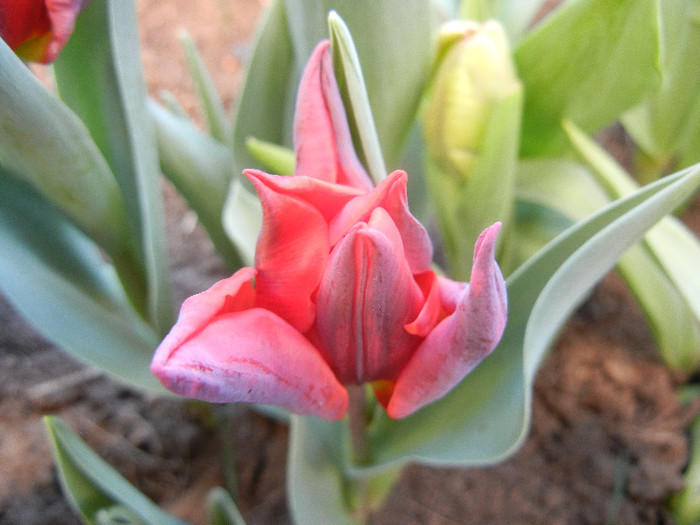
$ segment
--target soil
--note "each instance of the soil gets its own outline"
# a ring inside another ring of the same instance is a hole
[[[571,320],[542,367],[535,385],[532,428],[529,439],[516,455],[498,466],[475,469],[440,469],[417,466],[407,467],[382,510],[373,515],[373,524],[419,523],[437,525],[483,523],[514,524],[671,524],[665,503],[670,494],[680,489],[688,450],[686,430],[695,410],[680,405],[676,391],[682,379],[674,375],[660,362],[642,315],[615,273],[608,275]],[[59,488],[41,416],[54,413],[65,419],[97,452],[163,508],[195,524],[206,522],[205,499],[211,486],[238,487],[241,511],[249,524],[289,524],[285,498],[286,427],[241,407],[217,407],[170,398],[158,398],[131,390],[78,363],[45,340],[0,297],[0,524],[38,525],[78,523]],[[228,107],[233,99],[250,39],[265,2],[252,0],[160,1],[138,0],[146,68],[150,91],[171,90],[192,113],[197,109],[176,35],[184,27],[198,44]],[[168,184],[164,184],[176,301],[207,287],[226,273],[197,221]],[[685,222],[700,234],[700,199],[684,215]],[[236,478],[226,467],[233,456]]]

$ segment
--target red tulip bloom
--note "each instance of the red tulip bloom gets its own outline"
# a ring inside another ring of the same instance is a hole
[[[24,60],[33,62],[50,63],[56,58],[67,42],[73,31],[76,16],[90,0],[0,0],[0,37]]]
[[[271,175],[253,169],[245,172],[256,188],[263,210],[263,226],[256,249],[255,268],[244,268],[183,304],[178,322],[156,351],[151,369],[165,386],[179,394],[211,402],[256,402],[281,406],[293,412],[333,419],[343,418],[349,399],[344,385],[371,383],[390,417],[402,418],[446,394],[497,346],[506,321],[506,296],[503,278],[493,256],[499,223],[487,229],[476,243],[471,283],[458,283],[437,275],[431,268],[432,246],[426,231],[407,209],[406,174],[397,170],[374,188],[354,151],[345,113],[333,73],[328,41],[317,46],[303,76],[296,109],[295,131],[296,170],[292,177]]]

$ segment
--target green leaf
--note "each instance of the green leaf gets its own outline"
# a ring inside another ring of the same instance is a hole
[[[700,0],[665,0],[659,3],[662,28],[661,67],[664,82],[657,94],[623,117],[624,126],[655,164],[657,177],[674,155],[678,157],[678,167],[682,168],[700,160],[700,94],[697,87],[700,82],[700,62],[698,52],[700,48]]]
[[[283,0],[273,0],[267,10],[255,40],[253,53],[235,112],[232,143],[234,163],[234,173],[239,174],[245,169],[263,167],[246,147],[246,141],[251,137],[267,142],[284,146],[292,146],[291,134],[296,90],[300,72],[295,70],[295,61],[287,23]]]
[[[544,4],[546,0],[463,0],[460,5],[459,18],[485,21],[492,19],[497,19],[504,25],[512,43],[516,43],[531,23]]]
[[[210,75],[194,42],[188,34],[184,33],[180,36],[190,73],[202,108],[209,133],[212,137],[224,144],[228,144],[231,137],[229,128],[228,119],[223,104]]]
[[[203,133],[191,122],[171,113],[153,101],[147,105],[155,126],[161,170],[166,177],[172,182],[197,214],[219,253],[224,259],[231,270],[241,267],[241,256],[225,232],[221,218],[230,181],[237,177],[233,171],[233,160],[229,149],[219,142]]]
[[[125,295],[113,267],[105,261],[99,249],[58,210],[30,186],[11,177],[0,166],[0,194],[4,195],[0,211],[0,288],[21,314],[48,338],[75,357],[90,364],[132,386],[165,392],[149,370],[152,354],[159,341],[157,334],[135,312]]]
[[[245,525],[245,522],[241,514],[236,505],[227,491],[220,487],[215,487],[208,493],[208,516],[210,525]]]
[[[450,173],[433,162],[429,162],[426,171],[426,178],[433,200],[439,222],[441,236],[451,275],[455,279],[466,281],[471,273],[473,246],[480,233],[498,220],[504,223],[499,250],[509,243],[514,209],[516,164],[518,153],[521,109],[522,105],[522,91],[518,89],[494,107],[487,123],[477,159],[470,173]]]
[[[646,96],[658,88],[660,81],[658,66],[659,42],[656,0],[580,0],[564,5],[527,35],[515,49],[515,60],[525,88],[522,153],[526,156],[557,153],[566,145],[559,123],[562,119],[575,120],[586,132],[595,132],[616,119],[626,110],[637,104]]]
[[[291,149],[273,144],[250,137],[246,142],[247,149],[257,160],[265,166],[266,170],[272,173],[280,175],[291,175],[293,174],[296,161],[294,153]]]
[[[691,312],[683,313],[680,305],[675,310],[669,311],[658,310],[660,315],[670,317],[672,313],[677,315],[678,322],[686,322],[674,329],[684,335],[674,351],[673,346],[661,346],[668,361],[672,366],[685,368],[689,372],[694,371],[700,363],[700,336],[698,332],[700,319],[700,276],[697,270],[700,265],[700,243],[694,233],[674,217],[665,217],[644,236],[645,247],[668,277],[669,282],[667,288],[673,286],[684,300]],[[576,151],[589,166],[601,185],[612,200],[631,194],[638,188],[637,184],[611,156],[571,122],[564,122],[564,128],[571,143]],[[635,268],[641,279],[631,288],[635,295],[642,292],[641,288],[646,286],[639,268]],[[658,289],[656,294],[646,291],[650,303],[658,294]]]
[[[686,300],[673,284],[660,264],[652,249],[645,243],[640,243],[629,249],[618,261],[617,268],[642,309],[665,362],[673,368],[693,371],[698,364],[700,345],[700,328]],[[525,202],[552,210],[574,222],[583,219],[612,200],[617,196],[607,194],[591,173],[581,165],[568,161],[549,159],[545,160],[533,160],[522,163],[518,178],[518,196],[521,203]],[[665,217],[647,234],[647,238],[669,220]],[[523,232],[518,231],[515,238],[522,243]],[[550,217],[546,216],[541,219],[546,221]]]
[[[135,516],[142,523],[152,525],[186,525],[182,521],[162,511],[149,499],[130,484],[126,479],[103,460],[60,419],[54,416],[46,416],[44,420],[52,440],[54,456],[58,468],[61,485],[73,508],[87,524],[100,524],[99,517],[103,519],[117,512],[123,516]]]
[[[285,0],[286,13],[298,71],[302,69],[316,44],[327,37],[327,14],[334,9],[346,24],[353,39],[366,84],[369,100],[384,158],[390,169],[395,167],[403,146],[413,124],[431,65],[433,50],[433,32],[436,20],[431,3],[427,0],[408,0],[388,2],[378,2],[371,0],[322,0],[311,2],[301,2]]]
[[[255,194],[245,188],[240,180],[233,180],[229,188],[222,214],[222,220],[224,229],[237,248],[243,262],[247,266],[254,266],[255,252],[257,241],[262,225],[262,208],[259,200]]]
[[[160,184],[155,134],[146,106],[147,94],[141,61],[136,10],[133,0],[104,0],[92,3],[81,13],[71,39],[55,63],[56,81],[60,96],[84,122],[108,163],[118,182],[130,222],[129,234],[134,238],[135,256],[123,261],[119,253],[112,256],[128,292],[137,306],[144,308],[146,316],[162,335],[172,326],[173,318],[165,250],[164,211]],[[143,306],[135,294],[143,295]]]
[[[350,125],[361,147],[358,153],[364,160],[369,173],[375,184],[379,184],[387,174],[381,147],[375,126],[367,91],[356,49],[348,28],[335,11],[331,11],[328,16],[328,22],[334,58],[334,68],[341,93],[346,101],[345,105],[348,109]]]
[[[569,228],[508,278],[509,321],[501,342],[492,354],[443,399],[402,420],[381,419],[372,438],[375,470],[413,460],[431,464],[474,465],[494,463],[513,453],[525,438],[529,424],[534,376],[550,344],[570,314],[600,278],[613,266],[624,250],[635,242],[656,222],[686,198],[700,186],[700,165],[668,177],[610,205],[588,219]]]
[[[359,520],[355,519],[349,514],[343,476],[343,447],[346,446],[343,429],[344,422],[331,422],[310,417],[291,416],[288,464],[288,497],[291,513],[296,523],[324,523],[342,525],[360,524]]]
[[[30,183],[48,199],[63,209],[79,227],[113,256],[128,249],[130,241],[123,198],[108,166],[84,125],[65,105],[52,96],[0,38],[0,163],[16,176]]]

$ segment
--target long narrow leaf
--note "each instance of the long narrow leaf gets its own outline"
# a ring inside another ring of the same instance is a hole
[[[161,334],[167,332],[173,322],[173,316],[165,256],[164,216],[154,129],[146,109],[147,95],[141,61],[136,10],[133,0],[104,0],[89,4],[78,20],[73,36],[55,64],[57,86],[61,97],[85,123],[112,170],[120,187],[130,222],[130,234],[134,240],[136,257],[123,262],[118,254],[113,256],[115,264],[131,295],[141,293],[144,297],[146,316]]]
[[[94,365],[110,375],[138,388],[145,388],[160,392],[165,391],[150,373],[149,367],[152,353],[158,342],[158,335],[132,310],[112,266],[105,262],[98,248],[61,213],[28,185],[18,182],[0,169],[0,193],[4,197],[0,209],[0,288],[22,315],[48,338],[80,360]]]
[[[645,236],[645,242],[667,273],[679,291],[686,299],[698,320],[700,320],[700,258],[700,242],[696,236],[677,219],[673,217],[666,217]],[[639,187],[634,181],[614,159],[576,126],[571,122],[565,122],[565,130],[577,152],[586,162],[607,190],[611,198],[617,198],[631,194]]]
[[[454,390],[443,399],[404,420],[382,420],[375,435],[373,449],[376,468],[413,460],[434,464],[453,464],[472,465],[492,463],[501,460],[515,450],[525,437],[529,424],[534,376],[549,346],[569,315],[591,288],[615,263],[624,250],[635,242],[655,223],[700,186],[700,166],[671,176],[607,207],[584,222],[576,224],[558,237],[508,279],[509,321],[502,341],[493,353]]]
[[[44,420],[52,441],[54,456],[58,469],[62,487],[75,511],[89,524],[100,525],[99,517],[101,513],[117,513],[139,519],[143,523],[149,525],[186,525],[184,522],[164,512],[126,480],[126,479],[103,460],[60,419],[54,416],[47,416]]]
[[[190,72],[207,125],[209,133],[215,139],[224,144],[229,144],[230,134],[228,119],[223,104],[212,79],[194,42],[188,34],[182,34],[181,39]]]
[[[161,169],[163,173],[176,187],[197,214],[219,253],[224,259],[231,270],[241,267],[241,257],[224,230],[221,217],[230,181],[236,178],[233,171],[233,159],[229,148],[201,132],[195,125],[181,117],[175,115],[151,100],[148,107],[155,125]]]
[[[291,147],[291,133],[294,108],[294,98],[299,72],[295,70],[295,62],[289,34],[283,0],[273,0],[268,9],[255,40],[254,52],[250,62],[235,113],[232,144],[234,161],[234,173],[239,174],[246,168],[264,167],[247,151],[246,142],[251,137],[271,143]]]
[[[15,175],[29,182],[48,199],[63,209],[80,228],[112,255],[129,249],[128,227],[123,198],[108,166],[84,125],[64,104],[51,95],[0,38],[0,163]]]

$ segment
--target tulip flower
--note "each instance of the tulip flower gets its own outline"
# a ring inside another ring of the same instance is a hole
[[[151,370],[167,388],[182,395],[212,402],[251,402],[277,405],[293,412],[335,420],[344,417],[348,404],[346,385],[370,383],[390,417],[403,418],[444,395],[492,351],[502,335],[506,318],[506,296],[503,278],[493,256],[500,223],[487,228],[476,243],[471,283],[459,283],[436,274],[431,267],[432,245],[425,228],[409,213],[406,194],[407,174],[396,170],[374,188],[355,153],[346,116],[333,72],[328,41],[317,46],[304,72],[298,97],[294,127],[296,163],[294,175],[285,177],[248,169],[245,173],[255,187],[263,207],[263,225],[256,249],[255,268],[245,268],[184,302],[177,323],[155,352]]]
[[[80,11],[86,6],[89,0],[0,0],[0,36],[18,56],[24,60],[32,62],[49,63],[55,60],[67,42],[73,31],[75,20]]]

